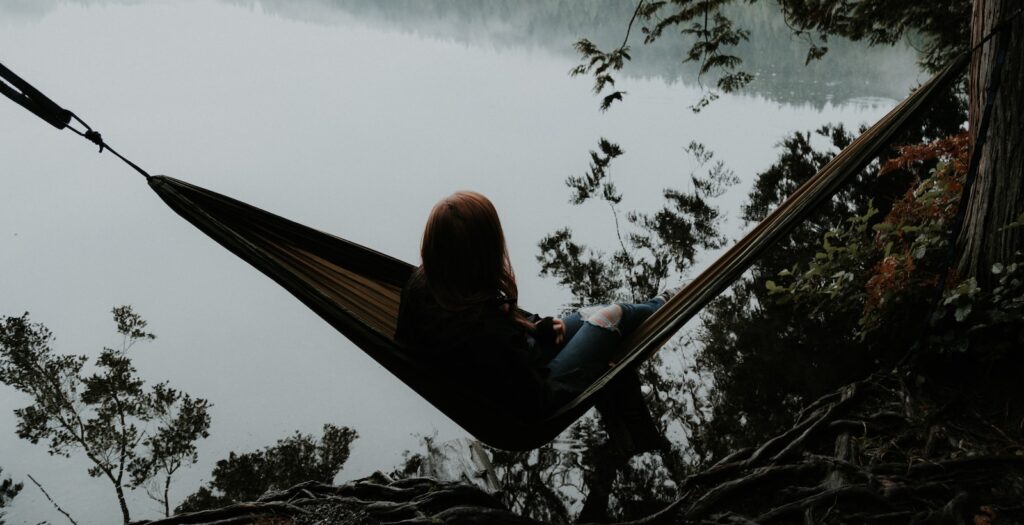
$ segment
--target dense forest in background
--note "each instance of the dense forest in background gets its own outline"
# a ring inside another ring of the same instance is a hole
[[[636,6],[632,2],[616,0],[561,0],[464,2],[456,0],[396,0],[380,2],[369,0],[220,0],[227,3],[260,10],[290,19],[319,24],[330,24],[331,15],[350,16],[373,25],[432,38],[500,48],[538,48],[557,55],[573,57],[572,41],[585,37],[605,47],[621,43],[626,22]],[[737,52],[759,78],[746,91],[774,101],[817,107],[857,100],[872,104],[872,98],[902,99],[909,88],[922,80],[915,65],[916,51],[922,39],[912,34],[894,46],[875,47],[867,52],[867,43],[836,39],[828,42],[829,52],[824,60],[805,64],[809,38],[795,36],[778,9],[768,3],[759,2],[749,6],[725,6],[737,23],[759,36],[755,42],[742,43]],[[681,39],[665,39],[643,46],[644,53],[637,53],[624,75],[694,85],[697,81],[699,65],[683,61],[690,47]],[[44,0],[39,2],[4,4],[0,9],[10,16],[41,17],[59,3],[98,5],[115,4],[131,5],[139,0]],[[640,48],[642,35],[634,34],[629,43]]]
[[[456,0],[374,2],[365,0],[306,0],[299,2],[272,0],[227,0],[235,4],[256,7],[281,16],[323,23],[309,14],[318,12],[312,6],[348,14],[371,23],[424,36],[476,45],[487,44],[502,48],[536,47],[557,55],[573,55],[571,42],[583,36],[603,46],[617,45],[623,39],[625,27],[635,7],[635,3],[616,0],[573,1],[569,0],[464,2]],[[757,41],[745,43],[736,50],[758,79],[749,86],[748,92],[779,102],[818,107],[873,97],[902,99],[909,88],[919,81],[914,64],[916,54],[907,43],[872,49],[868,54],[866,44],[840,40],[830,42],[827,59],[805,65],[808,41],[795,36],[778,9],[766,3],[730,8],[737,23],[757,35]],[[662,39],[649,45],[641,45],[642,35],[634,33],[629,42],[644,51],[635,55],[624,75],[694,85],[698,80],[699,64],[684,61],[689,46],[681,39]]]

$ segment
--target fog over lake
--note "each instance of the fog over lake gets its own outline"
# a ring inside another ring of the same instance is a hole
[[[583,173],[599,137],[608,137],[627,150],[611,169],[626,209],[655,210],[664,187],[686,187],[693,164],[682,149],[693,139],[703,143],[744,181],[723,198],[731,239],[749,227],[735,217],[754,176],[777,158],[775,146],[786,134],[835,122],[854,128],[879,118],[924,77],[907,47],[875,49],[837,42],[823,61],[801,70],[806,44],[789,38],[779,20],[754,15],[749,67],[761,76],[740,96],[724,96],[697,115],[688,108],[702,97],[691,67],[679,64],[681,46],[633,44],[636,64],[628,65],[616,88],[628,91],[624,102],[601,114],[589,78],[566,74],[577,62],[571,43],[586,35],[608,48],[621,42],[633,3],[529,2],[503,14],[504,3],[239,0],[101,1],[0,0],[0,61],[95,127],[113,147],[152,172],[177,177],[408,261],[417,262],[418,241],[432,203],[458,189],[473,189],[491,197],[502,216],[524,308],[553,314],[571,299],[552,279],[538,277],[537,241],[563,225],[597,248],[613,249],[612,217],[601,203],[571,207],[564,178]],[[175,477],[172,506],[206,480],[216,459],[267,445],[297,430],[318,435],[324,422],[350,426],[360,433],[338,482],[393,468],[424,434],[448,440],[465,433],[278,286],[171,212],[130,168],[71,133],[57,131],[6,99],[0,101],[0,316],[27,312],[54,331],[57,351],[93,356],[117,342],[110,307],[131,303],[159,337],[130,351],[136,366],[147,382],[161,381],[213,402],[211,437],[199,443],[200,463]],[[32,474],[83,525],[121,519],[108,480],[88,478],[84,457],[49,457],[44,446],[17,439],[13,410],[29,403],[22,394],[0,385],[0,467],[17,481]],[[5,516],[13,524],[65,521],[30,483]],[[158,506],[139,491],[129,497],[134,519],[157,517]]]

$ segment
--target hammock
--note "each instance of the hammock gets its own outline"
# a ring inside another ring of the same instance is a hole
[[[690,319],[745,272],[758,256],[785,236],[822,202],[830,199],[844,182],[862,170],[914,114],[919,113],[932,95],[950,83],[969,60],[966,53],[948,65],[857,138],[729,250],[622,342],[617,363],[580,395],[541,421],[523,421],[499,410],[487,398],[460,386],[456,380],[440,380],[447,373],[433,363],[420,361],[393,340],[401,290],[414,267],[409,264],[373,250],[302,225],[247,204],[170,177],[152,176],[111,150],[147,178],[152,189],[173,210],[224,247],[281,285],[394,375],[479,440],[491,446],[507,450],[531,450],[549,442],[592,407],[599,391],[620,373],[655,353]],[[0,64],[0,75],[21,92],[0,81],[0,91],[59,129],[67,127],[108,150],[100,135],[72,113],[62,109]],[[86,129],[82,131],[67,124],[73,119]]]

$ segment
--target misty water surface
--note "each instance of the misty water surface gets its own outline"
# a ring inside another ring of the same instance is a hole
[[[789,41],[776,18],[752,17],[773,44],[750,47],[751,69],[763,75],[744,95],[724,97],[697,116],[687,108],[701,97],[689,67],[680,65],[671,45],[636,51],[634,74],[619,79],[627,101],[601,115],[588,78],[570,78],[573,40],[589,35],[606,47],[621,39],[631,6],[627,3],[532,3],[505,14],[492,4],[174,0],[169,2],[0,0],[0,61],[90,122],[111,144],[152,172],[179,177],[415,263],[422,223],[433,202],[457,189],[474,189],[492,197],[503,218],[525,308],[555,313],[570,297],[538,273],[536,241],[565,224],[598,248],[613,249],[608,208],[599,204],[571,208],[563,179],[586,170],[589,150],[603,136],[621,143],[627,153],[615,163],[612,176],[625,195],[624,208],[650,210],[659,206],[661,188],[686,186],[692,165],[682,148],[693,139],[704,143],[744,179],[723,201],[734,217],[753,175],[775,159],[774,145],[787,133],[838,121],[852,127],[875,120],[922,77],[910,51],[836,47],[835,56],[800,72],[802,43]],[[132,350],[136,366],[147,381],[162,381],[214,402],[212,437],[200,443],[200,463],[179,475],[171,491],[174,504],[198,487],[220,457],[270,444],[296,430],[318,434],[325,422],[354,427],[361,435],[338,482],[396,466],[421,435],[462,436],[461,430],[401,384],[278,286],[211,241],[164,206],[133,171],[68,132],[57,132],[17,106],[0,99],[0,315],[30,314],[55,332],[58,351],[94,355],[117,342],[108,310],[114,305],[133,304],[159,338]],[[27,402],[19,393],[0,386],[0,467],[17,481],[33,474],[81,524],[120,519],[107,481],[87,477],[85,460],[48,457],[44,447],[16,439],[14,410]],[[62,522],[35,487],[27,486],[7,515],[10,523]],[[134,518],[156,517],[157,505],[138,492],[131,497]],[[733,238],[745,227],[733,217],[728,228]]]

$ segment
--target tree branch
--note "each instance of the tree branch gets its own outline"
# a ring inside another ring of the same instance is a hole
[[[34,483],[44,495],[50,503],[74,525],[79,525],[71,516],[71,515],[58,505],[54,500],[43,487],[32,475],[26,476]]]

